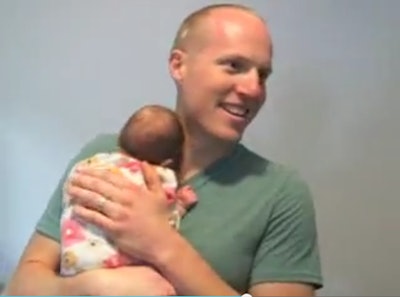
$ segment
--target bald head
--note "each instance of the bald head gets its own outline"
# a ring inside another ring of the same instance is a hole
[[[236,5],[214,5],[205,7],[194,12],[185,19],[178,30],[173,47],[169,56],[169,72],[175,83],[177,91],[176,110],[182,121],[189,139],[199,136],[196,142],[206,147],[210,143],[217,146],[220,141],[230,144],[239,140],[247,126],[257,114],[266,99],[266,81],[272,70],[272,43],[266,22],[253,10],[244,6]],[[224,108],[224,104],[231,104],[240,106],[240,114],[235,114]]]
[[[229,21],[237,23],[241,20],[247,24],[252,23],[257,23],[259,28],[266,29],[266,25],[264,19],[255,11],[247,6],[236,4],[217,4],[207,6],[195,11],[185,18],[179,27],[172,46],[172,50],[177,49],[187,51],[190,49],[200,46],[210,34],[210,30],[218,35],[226,33],[227,32],[221,32],[224,30],[223,26]],[[230,27],[231,30],[235,28]]]

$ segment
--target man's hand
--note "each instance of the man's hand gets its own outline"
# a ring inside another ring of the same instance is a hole
[[[139,260],[152,263],[163,246],[170,244],[171,233],[176,233],[169,224],[170,212],[166,195],[158,175],[151,165],[143,163],[142,167],[147,185],[143,186],[134,185],[127,177],[112,171],[93,169],[81,169],[78,173],[71,177],[67,190],[71,197],[71,203],[75,204],[74,213],[83,220],[98,226],[110,237],[118,248],[126,254]]]
[[[135,185],[124,176],[114,172],[86,169],[71,178],[70,183],[67,189],[74,204],[75,214],[83,220],[96,225],[103,229],[120,250],[134,258],[152,264],[169,281],[180,295],[238,295],[236,291],[223,281],[209,265],[185,239],[168,224],[169,212],[167,198],[157,174],[153,167],[145,163],[142,167],[147,187],[142,187]],[[125,273],[118,274],[115,278],[109,273],[104,274],[104,284],[97,289],[105,291],[90,292],[94,295],[115,295],[122,294],[135,295],[135,278]],[[95,285],[102,277],[94,277]],[[115,292],[116,288],[121,289],[121,293]],[[157,295],[155,291],[150,293]]]
[[[84,286],[83,291],[85,291],[86,295],[103,296],[153,296],[176,295],[175,291],[171,284],[152,268],[147,266],[132,266],[113,269],[98,269],[84,272],[75,277],[80,277],[80,283]]]

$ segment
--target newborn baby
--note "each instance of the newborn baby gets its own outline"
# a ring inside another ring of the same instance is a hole
[[[174,112],[164,107],[156,105],[150,105],[140,109],[131,116],[121,130],[118,141],[120,150],[115,152],[106,152],[97,154],[76,164],[72,169],[70,174],[74,173],[77,168],[88,167],[114,171],[124,175],[137,185],[145,185],[139,161],[146,161],[154,165],[161,179],[171,209],[170,224],[175,228],[179,228],[179,223],[186,211],[197,201],[194,193],[188,188],[182,188],[190,194],[175,196],[178,185],[176,174],[180,167],[184,136],[183,129],[179,120]],[[137,264],[133,259],[124,255],[114,247],[112,243],[98,227],[74,218],[72,214],[72,207],[69,203],[69,197],[64,189],[63,206],[63,211],[61,219],[61,258],[60,273],[64,276],[70,276],[86,270],[101,268],[112,268]]]

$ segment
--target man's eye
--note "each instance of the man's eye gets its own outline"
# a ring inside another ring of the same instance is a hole
[[[239,68],[239,63],[235,61],[231,61],[229,62],[228,62],[230,67],[235,69]]]
[[[238,71],[236,72],[243,71],[245,67],[244,67],[243,63],[241,63],[237,61],[229,61],[226,63],[229,68],[229,70],[234,71]]]

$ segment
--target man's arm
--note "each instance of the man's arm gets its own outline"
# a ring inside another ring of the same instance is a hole
[[[79,278],[62,278],[58,276],[56,272],[59,266],[60,248],[59,243],[38,233],[34,233],[30,240],[10,281],[4,293],[6,295],[78,295],[83,292],[76,292],[75,289],[81,289],[78,283]]]
[[[307,185],[297,174],[293,174],[287,180],[276,199],[273,213],[269,220],[268,228],[258,247],[254,260],[253,268],[249,277],[250,288],[248,293],[254,296],[314,296],[316,288],[322,287],[322,283],[314,208],[311,194]],[[237,292],[221,279],[187,241],[176,232],[169,239],[169,246],[162,248],[163,252],[159,252],[153,263],[160,269],[162,275],[168,279],[175,287],[178,293],[182,295],[239,295],[247,292]]]
[[[276,196],[274,211],[271,216],[267,231],[257,250],[254,260],[253,268],[250,280],[251,287],[249,293],[255,296],[314,296],[316,289],[321,288],[323,285],[318,244],[318,237],[316,223],[316,217],[312,195],[308,185],[296,172],[292,172],[284,185],[280,194]]]
[[[240,294],[232,288],[223,280],[219,276],[190,244],[178,232],[172,231],[170,236],[168,236],[170,245],[159,252],[153,262],[163,276],[172,283],[178,295],[201,296],[236,296]]]
[[[176,233],[176,238],[170,241],[175,243],[168,251],[170,252],[160,253],[160,258],[155,261],[157,267],[163,276],[167,278],[174,286],[178,295],[223,296],[237,296],[246,292],[237,292],[224,281],[218,275],[194,249],[190,245],[186,240]],[[270,283],[265,282],[254,285],[248,292],[253,296],[314,296],[314,288],[310,285],[292,282]]]
[[[255,285],[249,290],[249,294],[253,296],[315,296],[315,290],[313,286],[305,284],[297,283],[289,283],[291,282],[283,283],[269,283],[265,282],[267,283],[262,283]]]

